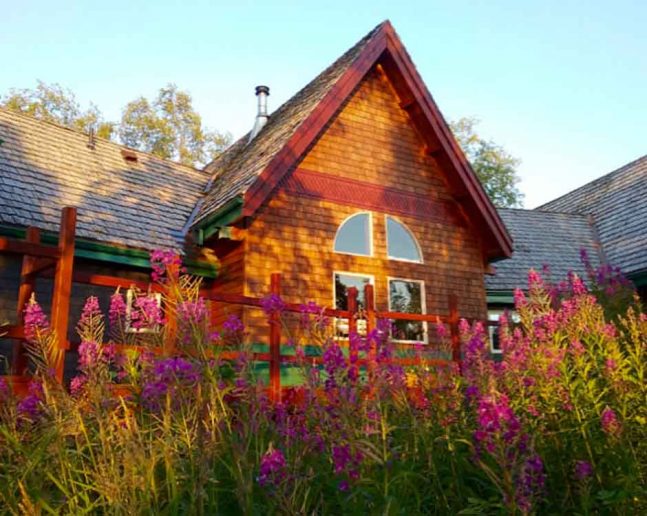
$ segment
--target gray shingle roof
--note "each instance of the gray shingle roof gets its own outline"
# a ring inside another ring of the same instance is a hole
[[[561,213],[554,213],[517,209],[498,209],[499,213],[514,240],[514,250],[512,258],[500,261],[495,263],[496,275],[486,277],[486,287],[488,291],[510,291],[516,288],[527,288],[527,272],[532,268],[541,272],[543,265],[548,265],[551,272],[551,279],[558,281],[564,279],[571,270],[585,278],[586,272],[580,258],[580,250],[585,248],[594,266],[598,263],[597,256],[598,252],[595,241],[595,232],[589,221],[587,216]]]
[[[97,138],[94,150],[87,147],[88,135],[6,110],[0,109],[0,192],[0,224],[23,226],[33,225],[45,230],[58,231],[61,207],[74,206],[78,208],[77,237],[142,249],[169,248],[180,249],[182,240],[181,231],[186,223],[208,180],[208,174],[186,166],[163,160],[145,153],[134,151],[138,159],[136,163],[126,162],[120,153],[125,147]]]
[[[258,135],[248,144],[249,133],[241,138],[205,169],[212,173],[212,179],[208,187],[205,198],[193,223],[199,223],[238,195],[244,194],[274,157],[285,145],[302,123],[331,89],[378,31],[382,24],[380,24],[313,80],[270,115],[269,120]]]
[[[537,208],[542,211],[558,211],[592,215],[602,244],[606,260],[611,264],[619,267],[628,274],[647,269],[647,155],[646,155],[567,194]]]

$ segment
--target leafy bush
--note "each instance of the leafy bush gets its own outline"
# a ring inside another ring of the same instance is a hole
[[[89,298],[77,329],[81,338],[79,372],[68,392],[55,381],[50,371],[56,347],[43,313],[34,301],[26,310],[27,332],[36,369],[29,395],[19,401],[0,383],[0,505],[7,514],[48,513],[345,514],[351,513],[416,514],[645,513],[645,352],[647,317],[631,308],[613,320],[606,319],[602,306],[577,277],[571,275],[557,299],[538,274],[531,273],[529,295],[515,294],[521,322],[513,327],[503,316],[501,334],[503,361],[490,361],[484,327],[461,322],[464,364],[400,366],[386,323],[365,336],[350,335],[348,349],[332,337],[331,323],[314,303],[305,304],[294,321],[280,298],[271,295],[262,302],[266,313],[280,313],[305,383],[285,396],[282,403],[272,403],[257,373],[241,321],[231,317],[218,332],[208,324],[209,305],[199,297],[199,282],[178,273],[179,264],[167,254],[156,254],[156,279],[167,292],[164,315],[152,301],[135,302],[137,330],[162,330],[125,332],[126,302],[119,291],[112,298],[107,327],[95,298]],[[322,366],[315,365],[305,349],[310,343],[320,346]],[[442,348],[447,330],[441,326],[435,329]],[[225,350],[238,350],[234,360],[224,359]],[[117,345],[127,342],[133,349],[120,354]],[[413,353],[424,357],[428,350],[416,346]],[[170,314],[177,315],[177,326],[164,319]]]

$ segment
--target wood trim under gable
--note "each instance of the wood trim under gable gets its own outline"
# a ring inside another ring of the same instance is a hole
[[[453,222],[455,209],[452,208],[453,203],[445,201],[431,199],[425,195],[419,195],[389,187],[375,184],[371,184],[349,178],[343,178],[302,168],[298,168],[285,182],[283,186],[285,191],[294,195],[333,202],[362,209],[412,217],[440,223]]]

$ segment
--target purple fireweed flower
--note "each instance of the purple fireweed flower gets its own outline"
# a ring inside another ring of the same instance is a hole
[[[523,307],[527,304],[527,300],[525,295],[523,291],[518,288],[514,290],[514,306],[518,309],[522,308]]]
[[[3,377],[0,377],[0,403],[4,403],[11,395],[10,387],[6,381]]]
[[[604,432],[608,434],[608,435],[617,436],[621,430],[621,426],[616,414],[614,410],[607,406],[602,412],[600,419],[601,426]]]
[[[264,455],[261,460],[257,481],[261,487],[277,487],[286,477],[286,468],[287,466],[285,458],[281,450],[270,448]]]
[[[238,335],[244,331],[244,326],[239,317],[235,315],[230,315],[223,324],[223,330],[226,336],[234,336]]]
[[[87,297],[87,299],[82,310],[80,320],[80,324],[88,324],[93,318],[101,315],[101,312],[98,300],[98,298],[94,296]]]
[[[169,250],[156,250],[151,253],[150,258],[152,272],[151,276],[154,282],[162,282],[169,271],[177,272],[184,270],[181,268],[182,262],[180,256],[173,251]]]
[[[477,418],[478,428],[474,433],[474,439],[479,447],[484,446],[487,451],[491,453],[495,450],[495,442],[498,438],[502,438],[505,443],[510,444],[519,436],[521,426],[519,421],[515,415],[509,404],[507,396],[501,395],[498,400],[491,396],[483,396],[479,401],[477,409]]]
[[[576,479],[580,481],[584,481],[593,475],[594,470],[590,462],[582,460],[579,460],[575,462],[574,470]]]
[[[49,324],[47,318],[40,306],[33,297],[26,306],[24,312],[24,327],[25,337],[28,341],[33,343],[39,334],[46,333],[49,329]]]
[[[266,315],[281,314],[286,308],[286,304],[279,295],[275,294],[270,294],[261,299],[261,307]]]
[[[136,309],[131,314],[131,324],[136,329],[153,328],[162,325],[166,322],[163,317],[161,308],[155,296],[141,296],[136,299],[134,304]]]
[[[208,317],[208,311],[204,298],[198,298],[197,301],[187,301],[183,302],[178,305],[178,315],[181,323],[183,322],[189,324],[200,324]]]
[[[516,490],[515,496],[515,500],[517,504],[525,513],[529,512],[532,507],[532,501],[543,491],[546,476],[544,470],[543,462],[538,455],[533,455],[526,459],[523,465],[515,486]]]
[[[541,276],[538,272],[531,268],[528,273],[528,285],[531,290],[540,289],[544,289],[544,282]]]
[[[78,350],[79,358],[79,367],[90,367],[99,361],[101,351],[99,346],[96,342],[83,341],[79,346]]]
[[[77,396],[81,393],[87,382],[87,377],[83,375],[79,375],[71,379],[70,385],[70,392],[73,396]]]
[[[28,394],[17,404],[17,412],[19,417],[30,422],[36,421],[42,413],[42,409],[41,402],[44,396],[42,384],[38,381],[32,380],[29,385]]]
[[[126,303],[123,296],[118,291],[111,295],[110,304],[108,316],[111,328],[115,328],[119,326],[120,323],[126,315],[127,307]]]

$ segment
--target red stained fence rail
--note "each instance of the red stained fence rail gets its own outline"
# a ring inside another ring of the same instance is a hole
[[[52,327],[58,338],[62,357],[69,346],[67,339],[68,317],[72,282],[99,286],[128,288],[135,286],[143,290],[162,291],[163,287],[114,276],[91,274],[73,269],[74,241],[76,221],[76,209],[64,208],[62,212],[58,247],[46,246],[40,243],[40,231],[36,228],[28,228],[25,240],[0,238],[0,253],[15,253],[24,255],[22,267],[17,313],[19,325],[1,327],[5,338],[16,339],[12,366],[13,382],[26,384],[25,369],[23,310],[34,289],[35,278],[53,268],[54,284],[52,300]],[[348,310],[322,308],[322,315],[348,320],[349,334],[356,333],[360,316],[364,320],[367,333],[376,328],[379,320],[404,320],[448,325],[452,347],[452,361],[460,366],[461,358],[458,305],[456,295],[448,295],[448,315],[430,314],[417,314],[375,310],[373,285],[366,285],[364,294],[366,302],[364,309],[359,309],[357,288],[351,287],[348,291]],[[278,400],[281,396],[281,363],[295,363],[296,356],[281,354],[282,324],[278,313],[268,314],[269,340],[269,353],[253,353],[254,360],[268,362],[270,374],[269,390],[272,400]],[[204,289],[201,293],[207,300],[220,303],[260,308],[264,305],[262,298],[218,292],[214,290]],[[402,365],[449,365],[447,360],[412,357],[395,359]],[[274,272],[270,278],[270,293],[276,296],[282,296],[281,275]],[[359,365],[371,364],[376,351],[374,347],[368,351],[368,359],[353,357]],[[286,303],[283,309],[288,312],[299,313],[303,310],[300,304]],[[235,359],[240,353],[235,351],[224,351],[220,356],[225,359]],[[150,350],[161,355],[172,353],[173,349],[166,343],[165,348]],[[56,365],[56,376],[62,381],[64,359]],[[123,352],[128,349],[139,349],[131,345],[117,345],[117,350]],[[411,345],[400,343],[395,346],[400,349],[411,349]],[[315,363],[321,363],[323,358],[315,356],[308,359]],[[485,326],[496,326],[498,322],[486,321]]]

